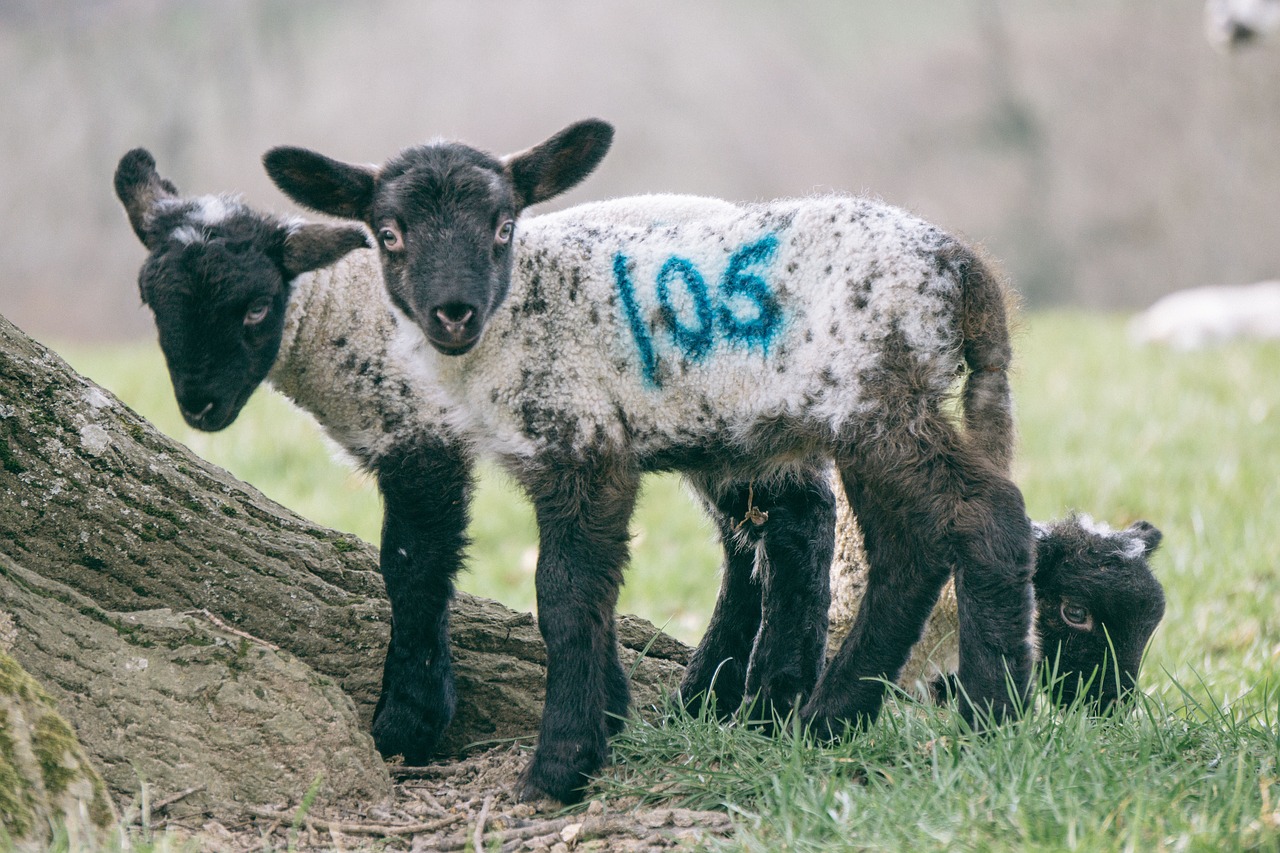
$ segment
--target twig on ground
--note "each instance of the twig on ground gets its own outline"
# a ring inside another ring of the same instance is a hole
[[[308,820],[321,829],[335,829],[346,834],[369,835],[408,835],[433,832],[449,827],[466,819],[466,815],[460,813],[432,821],[412,824],[391,824],[357,823],[337,821],[331,821],[309,815]],[[247,811],[257,817],[279,821],[288,820],[289,816],[265,808],[249,807]]]
[[[442,815],[447,813],[447,810],[431,792],[425,788],[413,786],[403,786],[403,790],[411,795],[416,799],[425,804],[433,813]]]
[[[560,836],[567,826],[580,825],[576,835],[577,842],[611,836],[630,836],[637,837],[668,836],[681,830],[695,828],[708,833],[721,834],[731,827],[731,819],[726,813],[671,809],[640,820],[629,814],[619,814],[596,817],[579,815],[527,822],[489,835],[490,841],[497,840],[504,850],[514,850],[530,839],[546,836]],[[444,853],[464,849],[475,840],[472,833],[462,833],[435,840],[435,849]]]
[[[263,851],[267,851],[274,848],[271,839],[274,834],[285,822],[285,818],[281,817],[277,817],[262,835],[262,842],[257,849]]]
[[[473,837],[474,843],[474,850],[478,853],[483,850],[483,841],[485,825],[494,799],[493,794],[488,794],[485,799],[478,817],[475,828]]]
[[[204,790],[206,785],[200,784],[174,794],[162,799],[151,806],[152,813],[162,811],[194,793]]]
[[[182,612],[183,616],[201,616],[209,621],[221,630],[275,651],[281,651],[280,647],[267,641],[230,625],[207,609],[198,609]]]

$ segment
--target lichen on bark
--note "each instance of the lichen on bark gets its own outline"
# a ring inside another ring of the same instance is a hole
[[[10,655],[0,650],[0,823],[12,844],[47,844],[56,827],[75,843],[92,843],[114,823],[114,813],[103,782],[68,723],[60,716],[51,697]]]

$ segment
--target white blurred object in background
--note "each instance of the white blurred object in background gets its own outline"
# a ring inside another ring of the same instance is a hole
[[[1163,297],[1133,319],[1129,327],[1131,338],[1137,343],[1161,343],[1183,350],[1191,350],[1237,338],[1270,339],[1280,338],[1280,281],[1266,281],[1253,284],[1209,286],[1181,290]]]

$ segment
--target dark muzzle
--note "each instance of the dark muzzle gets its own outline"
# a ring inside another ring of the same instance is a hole
[[[483,329],[483,325],[479,311],[476,307],[463,302],[454,301],[437,306],[429,310],[426,322],[421,324],[428,340],[437,350],[447,355],[461,355],[472,349],[479,340]]]

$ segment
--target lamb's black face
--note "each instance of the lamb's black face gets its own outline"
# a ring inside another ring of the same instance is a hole
[[[279,221],[226,197],[180,198],[174,185],[157,174],[153,157],[141,148],[123,156],[115,173],[115,188],[137,236],[151,252],[138,275],[142,299],[151,308],[179,407],[188,425],[213,432],[232,423],[256,387],[267,377],[281,346],[290,283],[297,275],[332,263],[354,249],[369,245],[362,228]]]
[[[1037,532],[1037,564],[1034,582],[1037,599],[1037,628],[1048,673],[1057,677],[1051,693],[1063,706],[1081,699],[1104,710],[1133,690],[1144,649],[1165,611],[1163,588],[1151,571],[1148,559],[1160,542],[1161,532],[1147,522],[1139,522],[1122,531],[1113,531],[1076,517]]]
[[[476,347],[490,318],[509,291],[513,263],[512,246],[517,216],[524,208],[557,195],[577,184],[593,170],[611,145],[613,129],[602,121],[588,120],[574,124],[528,151],[498,159],[461,143],[439,143],[407,149],[380,169],[346,164],[304,149],[284,147],[272,149],[264,157],[264,166],[279,188],[299,203],[328,214],[362,220],[373,230],[380,248],[386,286],[392,303],[418,326],[432,346],[446,355],[461,355]]]
[[[138,277],[143,300],[152,310],[179,408],[186,422],[194,428],[210,431],[221,430],[234,421],[254,390],[266,378],[276,358],[282,338],[287,290],[280,266],[253,242],[215,233],[191,243],[172,237],[147,259]]]
[[[410,149],[388,163],[381,172],[370,220],[380,250],[385,283],[393,304],[421,328],[430,344],[444,354],[459,355],[471,350],[478,342],[493,310],[504,301],[510,285],[515,221],[518,211],[511,182],[500,162],[480,152],[457,144]]]

